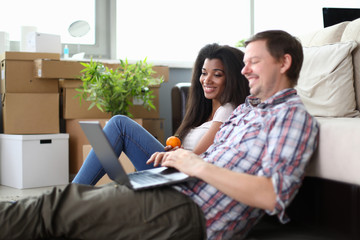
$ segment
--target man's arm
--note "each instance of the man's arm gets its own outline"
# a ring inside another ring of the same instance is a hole
[[[150,158],[149,163],[153,161],[155,166],[161,163],[164,166],[174,167],[188,175],[197,177],[212,185],[222,192],[236,200],[254,207],[258,207],[263,209],[268,210],[269,214],[278,214],[281,220],[283,218],[285,209],[292,200],[301,184],[302,178],[304,174],[305,167],[316,147],[318,128],[314,119],[301,109],[293,108],[277,114],[278,117],[268,121],[268,127],[264,127],[256,135],[260,147],[263,142],[261,162],[261,176],[235,172],[217,167],[205,162],[198,156],[190,152],[180,149],[171,153],[156,153]]]
[[[276,196],[271,178],[261,177],[243,173],[239,173],[223,168],[218,167],[212,164],[203,161],[201,157],[189,151],[181,149],[178,150],[171,152],[165,154],[162,160],[162,166],[173,167],[191,176],[196,177],[210,184],[225,194],[238,201],[253,207],[256,207],[272,211],[274,209],[276,201]]]

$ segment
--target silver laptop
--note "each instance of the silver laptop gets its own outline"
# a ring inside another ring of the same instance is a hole
[[[160,167],[136,172],[128,174],[125,172],[123,167],[102,129],[98,121],[80,121],[79,123],[81,126],[97,157],[110,179],[120,184],[125,185],[132,189],[136,190],[174,184],[177,183],[187,181],[194,179],[183,173],[172,168]]]

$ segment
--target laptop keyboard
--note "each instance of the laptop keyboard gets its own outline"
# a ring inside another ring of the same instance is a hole
[[[149,183],[155,183],[159,182],[159,183],[163,182],[167,180],[168,179],[158,174],[156,174],[149,172],[145,171],[143,172],[135,172],[128,175],[131,181],[133,181],[139,184]]]

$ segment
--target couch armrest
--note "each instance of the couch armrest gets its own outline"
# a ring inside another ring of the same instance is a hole
[[[360,118],[317,118],[320,125],[319,140],[319,144],[318,148],[310,162],[307,171],[307,175],[354,184],[360,185]]]
[[[183,82],[175,85],[172,89],[171,95],[172,113],[172,123],[173,135],[177,129],[180,125],[184,117],[186,110],[186,105],[187,101],[188,93],[191,83],[189,82]]]

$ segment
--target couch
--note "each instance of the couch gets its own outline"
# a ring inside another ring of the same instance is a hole
[[[296,88],[308,111],[317,118],[320,125],[319,145],[310,162],[307,170],[303,185],[294,201],[289,208],[289,214],[294,223],[286,227],[279,224],[276,219],[260,223],[247,239],[360,239],[360,111],[360,19],[349,22],[345,22],[310,33],[298,37],[304,48],[304,61],[298,84]],[[175,131],[183,116],[189,83],[181,83],[172,88],[173,131]]]
[[[345,22],[304,35],[299,37],[304,47],[304,62],[297,88],[298,92],[309,112],[318,118],[320,125],[320,134],[319,147],[310,164],[307,173],[310,176],[333,180],[351,184],[360,185],[360,115],[359,111],[360,101],[360,45],[360,18],[351,22]]]

